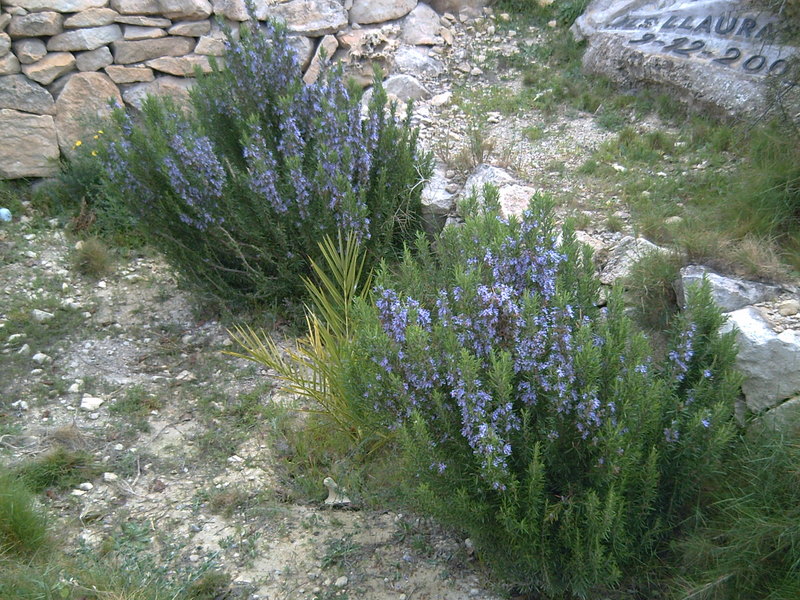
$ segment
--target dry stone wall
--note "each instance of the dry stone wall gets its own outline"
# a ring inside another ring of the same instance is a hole
[[[234,31],[249,17],[243,0],[0,0],[0,179],[53,176],[57,157],[71,150],[92,123],[110,114],[109,100],[138,109],[147,94],[168,94],[185,101],[196,69],[208,73],[212,55],[223,64],[224,40],[219,22],[224,22]],[[254,0],[256,19],[275,18],[287,24],[307,82],[313,82],[319,74],[320,51],[345,62],[351,75],[368,84],[374,62],[387,63],[391,52],[401,44],[432,48],[453,40],[447,23],[434,8],[446,11],[480,10],[481,0],[450,0],[429,5],[415,0]]]

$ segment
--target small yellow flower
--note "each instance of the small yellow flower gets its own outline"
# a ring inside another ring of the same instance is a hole
[[[98,130],[97,132],[98,134],[102,134],[105,132],[102,130]]]
[[[76,148],[82,145],[82,141],[81,140],[77,140],[74,144],[75,149]]]
[[[91,152],[91,156],[97,156],[97,151],[92,150],[94,151]]]
[[[99,135],[94,135],[93,138],[94,140],[98,140],[99,139]]]

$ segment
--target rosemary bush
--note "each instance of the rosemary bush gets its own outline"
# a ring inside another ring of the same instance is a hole
[[[306,85],[283,26],[269,22],[256,27],[242,25],[239,42],[228,36],[225,68],[200,77],[191,93],[191,110],[184,110],[167,99],[148,98],[138,118],[116,110],[117,138],[106,144],[103,153],[111,190],[135,216],[149,241],[159,248],[189,284],[228,305],[290,299],[303,293],[302,276],[310,273],[308,257],[319,258],[317,242],[326,234],[334,235],[337,229],[353,231],[364,244],[371,262],[393,255],[419,229],[421,182],[430,172],[430,158],[417,151],[417,132],[387,109],[386,95],[379,84],[364,118],[358,97],[343,82],[341,71],[329,66],[314,85]]]
[[[735,355],[732,337],[717,335],[722,319],[705,289],[695,289],[688,311],[675,319],[671,345],[664,359],[654,359],[648,340],[634,329],[616,293],[605,308],[596,308],[597,285],[588,249],[580,248],[569,228],[564,230],[559,244],[547,200],[535,197],[522,220],[500,217],[494,191],[486,189],[486,211],[477,211],[475,202],[463,227],[446,229],[433,252],[422,238],[393,273],[385,269],[377,276],[376,308],[361,305],[349,380],[351,394],[371,406],[400,437],[414,499],[438,518],[465,531],[475,542],[483,560],[519,589],[582,596],[616,585],[647,562],[688,515],[702,485],[715,472],[735,431],[731,412],[739,380],[732,366]]]

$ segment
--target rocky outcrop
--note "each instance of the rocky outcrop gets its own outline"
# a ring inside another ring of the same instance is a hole
[[[54,168],[41,165],[52,158],[55,137],[63,153],[69,151],[83,133],[77,123],[82,118],[106,115],[108,98],[138,109],[147,93],[166,94],[186,102],[195,71],[209,72],[211,55],[224,67],[225,38],[214,18],[223,19],[235,34],[241,22],[249,19],[244,0],[1,0],[0,5],[0,109],[11,111],[3,114],[6,126],[18,117],[20,124],[6,132],[16,140],[22,131],[32,131],[38,141],[30,153],[16,153],[12,166],[0,165],[0,178],[37,177],[52,173]],[[485,5],[480,0],[450,0],[430,3],[410,0],[255,0],[253,4],[257,20],[276,19],[286,24],[306,82],[311,83],[319,76],[322,55],[344,62],[348,75],[365,86],[371,82],[375,65],[387,71],[394,66],[401,74],[385,83],[392,97],[405,101],[428,98],[431,94],[417,77],[436,77],[444,68],[433,51],[453,37],[448,27],[453,17],[442,19],[436,11],[457,13]],[[46,126],[50,128],[49,145],[39,141]],[[30,116],[53,115],[48,121]],[[38,146],[46,160],[34,154]],[[395,62],[393,53],[402,48]]]
[[[770,300],[780,295],[781,289],[776,286],[722,276],[702,266],[690,265],[681,269],[680,287],[679,294],[685,306],[687,299],[687,291],[690,286],[700,284],[704,279],[708,281],[713,299],[723,312],[731,312],[750,305]]]

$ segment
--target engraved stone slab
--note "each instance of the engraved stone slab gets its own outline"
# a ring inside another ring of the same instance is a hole
[[[579,38],[589,40],[589,46],[584,56],[584,70],[606,76],[627,88],[647,83],[657,85],[686,103],[717,108],[728,114],[758,114],[766,108],[765,94],[770,84],[788,90],[797,77],[790,60],[799,50],[784,43],[781,33],[788,25],[784,19],[761,8],[733,0],[594,0],[575,24],[572,32]]]

